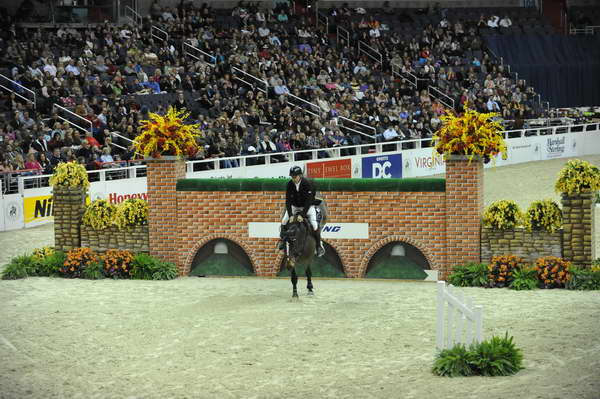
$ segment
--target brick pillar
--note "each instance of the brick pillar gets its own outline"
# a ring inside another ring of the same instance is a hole
[[[481,254],[480,244],[481,232],[481,217],[483,209],[483,162],[474,158],[469,164],[468,157],[455,155],[446,160],[446,243],[446,268],[441,273],[441,278],[446,278],[453,266],[470,262],[480,262]]]
[[[595,202],[594,199],[594,193],[582,193],[576,196],[562,196],[562,203],[563,225],[563,258],[570,261],[574,264],[581,267],[590,267],[593,255],[593,231]]]
[[[67,251],[81,246],[81,241],[80,228],[85,206],[86,190],[82,187],[60,187],[58,186],[53,188],[53,209],[54,221],[55,243],[55,249],[63,251]]]
[[[185,178],[186,169],[184,160],[174,157],[163,156],[162,158],[147,160],[147,184],[149,212],[148,216],[149,234],[149,249],[150,255],[176,264],[180,273],[182,272],[182,265],[178,265],[178,226],[176,184],[178,179]]]

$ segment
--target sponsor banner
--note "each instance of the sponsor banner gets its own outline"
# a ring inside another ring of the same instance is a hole
[[[185,174],[187,178],[289,178],[289,169],[294,164],[287,162],[284,163],[274,163],[267,165],[261,165],[231,168],[192,172]],[[293,163],[301,167],[305,166],[303,162],[299,162],[297,163]]]
[[[362,178],[402,178],[402,153],[397,154],[363,157],[362,159]]]
[[[369,239],[369,227],[368,223],[328,223],[323,227],[322,234],[322,238],[333,239]],[[279,238],[280,227],[280,223],[274,222],[248,222],[248,233],[250,238]]]
[[[20,194],[9,194],[3,196],[1,202],[0,211],[2,211],[4,220],[4,230],[6,231],[10,230],[21,229],[24,227],[23,211],[23,199]]]
[[[404,177],[417,177],[445,173],[445,162],[442,156],[436,153],[433,148],[422,148],[403,151],[404,157],[403,156],[404,161],[403,174]]]
[[[307,176],[311,178],[352,178],[352,161],[349,157],[344,159],[342,159],[331,161],[313,162],[309,162],[306,164]]]
[[[34,227],[54,221],[53,214],[53,201],[52,188],[48,187],[44,187],[25,190],[23,200],[23,216],[25,228]]]
[[[105,199],[111,203],[116,205],[128,199],[140,199],[147,200],[147,178],[131,178],[133,179],[120,180],[116,180],[92,183],[90,187],[90,196],[92,200],[101,199]]]
[[[577,139],[577,155],[591,155],[600,154],[600,148],[599,131],[589,131],[591,132],[579,133],[576,135]]]
[[[502,160],[502,154],[498,154],[493,162],[489,162],[483,166],[487,168],[495,166],[502,166],[535,161],[540,160],[541,155],[540,146],[540,142],[537,137],[533,137],[525,139],[517,138],[505,140],[507,148],[507,158]]]
[[[571,134],[560,134],[562,135],[543,136],[539,137],[541,144],[541,159],[545,160],[575,156],[577,155],[576,140],[576,136]]]

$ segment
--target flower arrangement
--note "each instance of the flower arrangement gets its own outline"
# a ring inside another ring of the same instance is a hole
[[[33,257],[39,260],[42,260],[53,255],[54,255],[55,251],[54,248],[47,246],[43,246],[45,247],[34,249],[33,253]]]
[[[132,273],[130,265],[134,258],[134,254],[129,251],[124,250],[108,249],[103,257],[104,265],[104,273],[109,277],[116,278],[130,278]]]
[[[99,258],[90,248],[76,248],[71,250],[67,253],[67,257],[59,271],[64,277],[75,278],[82,277],[85,269],[88,265],[98,262]]]
[[[558,204],[551,200],[542,200],[540,201],[534,201],[530,206],[525,214],[524,221],[525,226],[529,231],[536,230],[545,230],[552,233],[559,229],[562,225],[562,213]]]
[[[84,166],[81,165],[73,161],[74,162],[67,162],[59,163],[49,180],[49,184],[53,187],[78,187],[89,188],[89,183],[88,176]]]
[[[463,115],[459,116],[451,111],[446,111],[445,115],[441,116],[442,126],[433,134],[433,139],[437,153],[448,155],[467,155],[471,161],[476,156],[482,157],[486,162],[501,152],[506,159],[507,149],[502,134],[503,126],[497,121],[493,121],[490,119],[498,115],[494,113],[480,113],[465,106]]]
[[[600,170],[597,166],[593,165],[586,161],[575,159],[567,162],[567,163],[559,173],[559,177],[555,184],[555,190],[559,193],[570,195],[579,194],[583,192],[593,192],[600,189]]]
[[[519,225],[522,221],[523,217],[522,213],[517,204],[511,200],[500,200],[494,202],[484,210],[483,219],[484,226],[499,230],[505,230],[512,229]]]
[[[147,201],[140,199],[127,199],[118,205],[117,208],[114,220],[114,224],[120,229],[130,226],[137,226],[146,224],[148,220],[148,205]]]
[[[563,288],[568,280],[570,275],[569,270],[571,266],[570,262],[558,257],[550,256],[538,258],[534,266],[537,272],[537,276],[543,287],[544,288]]]
[[[162,116],[154,113],[149,113],[149,119],[140,122],[141,133],[135,140],[136,149],[145,156],[151,156],[158,159],[162,155],[175,155],[177,156],[186,154],[190,156],[195,155],[198,149],[195,138],[199,135],[198,130],[199,124],[184,124],[184,120],[189,116],[189,112],[183,111],[179,111],[173,107],[169,107],[166,115]]]
[[[525,259],[512,255],[505,255],[503,256],[494,256],[488,266],[488,279],[490,287],[499,287],[497,288],[508,287],[512,282],[513,278],[513,274],[515,271],[525,266]]]
[[[84,225],[89,226],[97,230],[101,230],[105,229],[111,225],[116,214],[117,210],[115,206],[107,201],[102,199],[98,199],[89,204],[86,208],[82,220]]]

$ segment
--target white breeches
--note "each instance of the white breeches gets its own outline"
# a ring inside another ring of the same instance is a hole
[[[314,231],[318,229],[317,216],[316,211],[314,206],[311,206],[308,211],[307,214],[310,223]],[[283,218],[281,224],[283,225],[287,224],[289,220],[289,216],[286,210]],[[298,212],[300,212],[304,209],[301,207],[297,207],[292,205],[292,211],[294,214]]]

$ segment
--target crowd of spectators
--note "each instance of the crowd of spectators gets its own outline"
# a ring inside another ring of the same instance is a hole
[[[8,23],[0,42],[6,76],[37,93],[36,107],[14,94],[0,98],[0,171],[26,170],[30,173],[48,173],[61,160],[77,160],[89,169],[118,166],[137,157],[130,141],[136,137],[138,122],[147,118],[149,112],[164,112],[167,106],[189,109],[201,128],[200,149],[192,160],[320,148],[319,157],[328,157],[327,148],[380,141],[428,139],[440,124],[440,118],[451,101],[459,113],[467,101],[479,111],[494,111],[520,128],[525,120],[540,115],[533,89],[521,81],[512,80],[506,68],[484,50],[480,30],[492,28],[486,15],[477,20],[448,19],[445,10],[429,10],[437,17],[409,37],[381,22],[376,13],[345,7],[327,10],[331,24],[348,28],[351,42],[338,45],[322,24],[318,30],[308,14],[292,12],[287,1],[277,2],[272,9],[262,10],[258,4],[243,3],[223,14],[205,4],[195,8],[191,2],[183,2],[176,8],[165,8],[156,0],[140,26],[105,24],[78,29],[62,26],[52,29],[27,29]],[[382,54],[381,63],[355,50],[359,39]],[[426,88],[431,85],[445,96],[432,97]],[[505,17],[496,21],[500,30],[508,24]],[[221,167],[236,166],[238,161],[223,161]],[[184,42],[205,53],[186,47],[192,57],[183,51]],[[406,78],[412,75],[419,79],[416,87]],[[52,105],[57,104],[79,116],[63,112]],[[272,156],[272,162],[285,161],[285,156]],[[76,122],[83,130],[66,123],[63,118]],[[27,93],[15,85],[16,92],[27,98]]]

